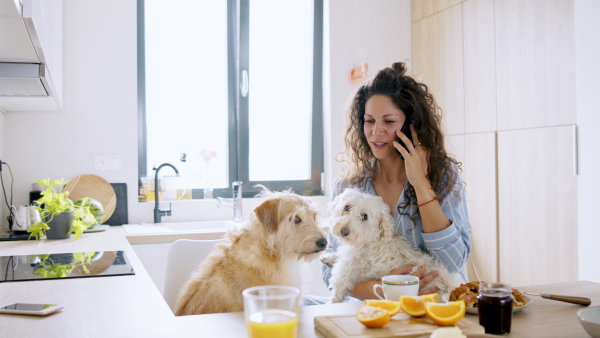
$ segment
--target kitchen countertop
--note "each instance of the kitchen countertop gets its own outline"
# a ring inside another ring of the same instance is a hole
[[[56,303],[66,305],[62,311],[46,317],[18,315],[0,315],[0,336],[5,337],[214,337],[247,337],[242,313],[236,313],[175,317],[133,250],[131,244],[139,240],[153,243],[168,242],[172,239],[158,236],[128,236],[120,226],[114,226],[103,232],[83,234],[80,239],[0,242],[0,255],[16,255],[119,250],[125,251],[135,271],[135,275],[109,277],[0,283],[0,305],[17,302],[36,303]],[[555,336],[588,337],[575,317],[580,306],[530,296],[534,299],[531,305],[514,316],[511,337]],[[327,315],[353,315],[361,303],[344,303],[302,307],[298,337],[320,337],[319,333],[315,331],[313,322],[314,316]],[[600,305],[600,284],[583,281],[518,288],[525,291],[584,296],[592,299],[592,306]],[[477,316],[467,314],[464,320],[477,321]],[[183,235],[171,235],[177,238],[190,238]],[[221,233],[213,234],[220,239]]]
[[[38,281],[14,282],[0,283],[0,304],[4,305],[17,302],[26,303],[65,304],[65,309],[58,313],[45,317],[18,315],[0,315],[0,336],[5,337],[116,337],[120,333],[132,328],[145,326],[149,322],[174,318],[173,314],[127,240],[125,232],[121,227],[116,226],[102,232],[84,234],[77,240],[72,237],[66,240],[16,241],[0,243],[0,255],[18,255],[121,250],[125,251],[135,271],[136,275],[92,278],[62,279],[53,279]]]

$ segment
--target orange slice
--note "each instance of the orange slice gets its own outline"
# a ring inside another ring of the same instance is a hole
[[[426,313],[435,323],[441,326],[445,326],[454,325],[464,317],[465,313],[465,303],[462,299],[458,301],[451,302],[445,303],[436,303],[430,302],[425,304]]]
[[[390,313],[386,310],[378,307],[374,307],[369,305],[363,305],[356,314],[358,321],[367,327],[372,328],[378,328],[383,326],[389,323],[390,319]]]
[[[389,312],[390,312],[390,317],[392,317],[400,312],[401,308],[401,306],[400,302],[385,300],[365,299],[364,302],[367,306],[368,305],[385,309]]]
[[[437,303],[438,299],[437,293],[421,296],[400,296],[400,302],[402,311],[412,316],[416,317],[420,317],[426,315],[425,304],[429,302]]]

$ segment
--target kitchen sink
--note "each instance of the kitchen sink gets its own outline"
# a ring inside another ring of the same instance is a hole
[[[230,229],[234,229],[239,227],[241,223],[228,220],[216,220],[214,221],[175,222],[159,223],[124,224],[123,227],[128,235],[153,234],[182,233],[204,233],[225,232]]]

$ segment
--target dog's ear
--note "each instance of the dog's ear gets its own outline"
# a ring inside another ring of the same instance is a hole
[[[388,220],[385,216],[386,215],[381,215],[379,224],[380,234],[380,240],[383,242],[388,242],[392,240],[394,232],[394,227],[390,225],[389,221]]]
[[[280,199],[269,199],[264,202],[257,207],[254,211],[258,221],[270,232],[275,232],[278,230],[279,218],[279,208],[281,201]]]
[[[380,200],[381,208],[379,208],[380,213],[379,216],[379,220],[380,240],[383,242],[387,242],[391,241],[394,235],[395,230],[393,218],[389,213],[389,208],[383,201],[380,196],[378,199]]]

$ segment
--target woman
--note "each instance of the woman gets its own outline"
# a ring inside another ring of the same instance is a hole
[[[335,196],[348,186],[357,187],[367,193],[380,196],[389,207],[396,223],[397,231],[416,247],[440,260],[450,272],[459,272],[466,283],[467,277],[465,265],[471,250],[470,235],[472,231],[469,224],[463,184],[459,172],[459,163],[447,154],[444,147],[444,138],[441,128],[441,112],[426,85],[415,81],[412,77],[405,75],[406,68],[404,63],[399,62],[380,71],[371,82],[360,87],[353,100],[349,112],[349,119],[345,135],[344,170],[341,178],[336,183]],[[364,299],[374,298],[373,285],[382,281],[363,281],[356,284],[351,293],[353,297]],[[421,295],[438,291],[437,287],[428,288],[427,284],[438,275],[437,271],[424,271],[423,266],[413,274],[421,278]],[[389,274],[407,274],[413,269],[411,265],[391,270]],[[336,251],[339,241],[330,234],[328,252]],[[329,285],[330,268],[323,266],[324,280]],[[400,139],[406,148],[399,144]]]

